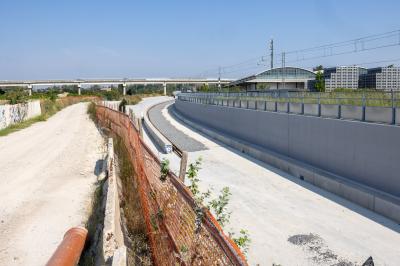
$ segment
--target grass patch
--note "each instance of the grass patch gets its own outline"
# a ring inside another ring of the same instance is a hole
[[[20,123],[13,124],[8,127],[5,128],[0,130],[0,137],[3,136],[5,136],[12,133],[28,127],[37,122],[46,121],[46,116],[42,115],[26,120]]]
[[[118,175],[121,181],[122,195],[120,205],[123,211],[123,215],[128,236],[127,235],[128,257],[128,265],[145,265],[143,266],[153,265],[151,257],[151,253],[148,239],[145,226],[142,208],[140,201],[136,174],[129,158],[128,152],[121,137],[114,136],[114,147],[118,162]]]

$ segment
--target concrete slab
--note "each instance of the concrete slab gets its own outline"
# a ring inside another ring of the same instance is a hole
[[[321,116],[323,117],[336,118],[338,117],[339,107],[338,105],[328,104],[321,104]]]
[[[342,105],[341,108],[341,118],[344,119],[358,120],[362,120],[362,107],[360,106],[354,106],[346,105]]]
[[[271,101],[267,102],[267,110],[270,111],[277,111],[275,109],[276,107],[275,102],[269,102]]]
[[[290,113],[301,114],[302,114],[302,103],[289,103],[289,107]]]
[[[286,113],[288,110],[288,103],[286,102],[278,102],[277,105],[277,110],[278,112],[282,112]]]
[[[391,107],[377,107],[367,106],[365,109],[365,120],[371,122],[378,122],[391,124],[392,122],[392,117],[393,113]]]
[[[311,104],[305,103],[304,106],[304,114],[307,115],[318,116],[318,104]]]

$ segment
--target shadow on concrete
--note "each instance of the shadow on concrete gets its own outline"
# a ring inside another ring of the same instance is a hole
[[[211,141],[216,143],[221,146],[238,155],[264,168],[279,175],[296,184],[325,198],[338,204],[363,216],[369,219],[398,233],[400,233],[400,225],[393,221],[383,216],[358,205],[336,195],[330,192],[324,190],[299,178],[293,176],[279,169],[258,160],[213,138],[208,135],[189,125],[180,119],[175,114],[177,111],[173,105],[168,106],[168,113],[179,123]],[[202,127],[204,127],[217,133],[227,135],[224,133],[222,133],[201,123],[194,121]],[[184,117],[184,115],[180,114],[179,115]],[[191,119],[185,118],[189,120]]]
[[[94,169],[94,173],[97,177],[98,176],[102,173],[104,161],[104,159],[100,159],[96,161]]]
[[[164,154],[163,148],[162,148],[152,135],[149,130],[146,126],[145,123],[142,123],[143,127],[143,133],[147,135],[147,136],[151,141],[154,145],[154,146],[160,154]]]

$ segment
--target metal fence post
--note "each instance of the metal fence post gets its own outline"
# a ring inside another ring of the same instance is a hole
[[[302,99],[301,110],[301,114],[304,115],[304,99],[305,95],[304,94],[304,90],[302,93]]]
[[[391,97],[392,113],[392,124],[394,125],[396,122],[396,108],[395,104],[394,93],[393,89],[391,89]]]
[[[362,121],[365,121],[366,109],[366,104],[365,93],[363,90],[362,101]]]
[[[321,94],[319,91],[318,96],[318,117],[322,116],[321,115],[321,100],[320,102],[321,98]]]

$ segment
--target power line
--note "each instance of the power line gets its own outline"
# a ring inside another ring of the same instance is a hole
[[[345,41],[331,43],[331,44],[320,45],[309,48],[295,50],[280,53],[275,55],[270,54],[271,64],[273,64],[272,59],[282,57],[283,53],[285,54],[285,61],[283,64],[312,60],[320,58],[336,56],[362,52],[396,46],[400,46],[400,30],[396,30],[383,33],[371,35]],[[260,56],[251,58],[238,63],[221,67],[217,69],[211,69],[202,73],[220,73],[224,75],[261,67],[263,62],[267,61],[268,55],[266,56]],[[296,58],[286,61],[288,55],[295,56]]]

